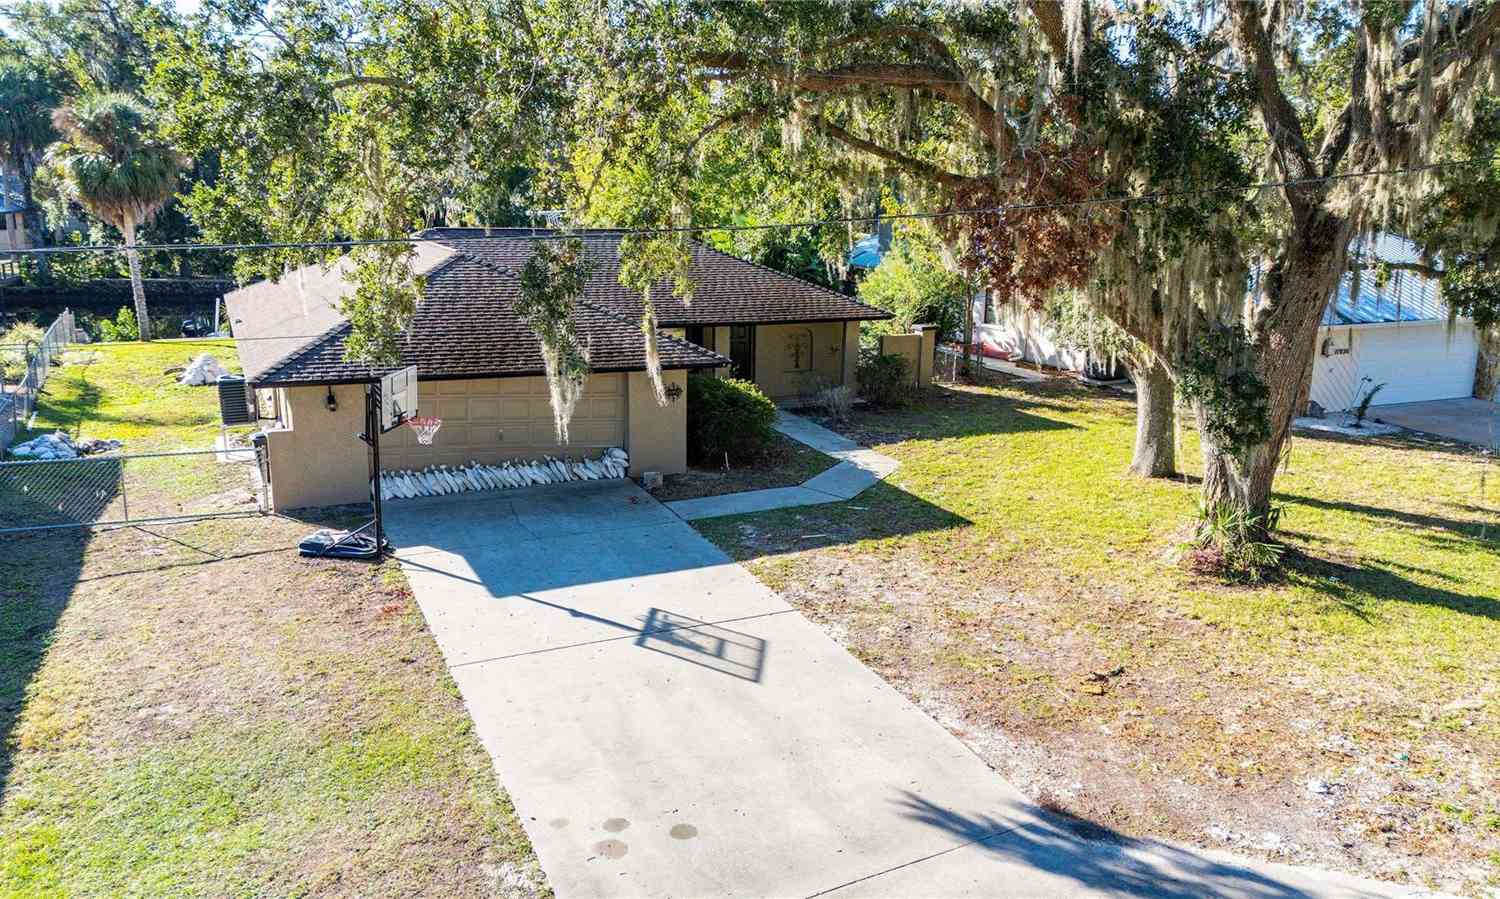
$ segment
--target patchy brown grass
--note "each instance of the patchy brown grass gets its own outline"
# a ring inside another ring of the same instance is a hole
[[[6,546],[0,573],[20,590],[6,592],[1,626],[6,668],[0,687],[0,721],[8,739],[0,759],[0,892],[19,895],[222,894],[489,896],[507,883],[527,894],[545,889],[528,845],[401,574],[393,565],[302,559],[290,547],[308,523],[269,518],[21,539]]]
[[[1196,439],[1185,433],[1183,482],[1150,482],[1125,476],[1133,423],[1132,405],[1067,385],[976,387],[941,391],[920,408],[857,416],[847,432],[903,462],[893,478],[849,503],[694,523],[1034,797],[1108,828],[1476,893],[1500,878],[1500,511],[1486,460],[1452,447],[1397,441],[1369,444],[1298,438],[1279,487],[1292,564],[1284,580],[1251,588],[1225,585],[1192,575],[1168,559],[1195,504]]]
[[[653,496],[665,502],[777,487],[795,486],[835,465],[837,460],[778,433],[771,447],[764,456],[753,463],[728,469],[692,468],[687,473],[665,476],[663,487],[652,492]]]

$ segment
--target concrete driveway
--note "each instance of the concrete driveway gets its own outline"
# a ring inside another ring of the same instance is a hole
[[[1373,418],[1403,427],[1483,446],[1500,447],[1500,404],[1474,398],[1458,398],[1372,407],[1369,414]]]
[[[1245,862],[1150,841],[1125,841],[1084,822],[1064,820],[1038,810],[956,739],[672,513],[630,482],[585,483],[387,504],[389,529],[423,612],[558,896],[1051,896],[1059,895],[1200,896],[1390,895],[1382,885],[1306,870]]]

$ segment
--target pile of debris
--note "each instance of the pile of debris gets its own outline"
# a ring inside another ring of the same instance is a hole
[[[122,442],[118,440],[91,439],[75,442],[65,432],[57,431],[50,434],[45,434],[11,447],[10,454],[17,459],[40,460],[73,459],[82,456],[108,452],[121,448]]]
[[[381,478],[381,495],[384,500],[443,495],[482,490],[505,489],[582,480],[620,479],[626,477],[628,470],[628,456],[622,448],[610,448],[597,460],[565,460],[549,457],[529,462],[511,461],[495,465],[486,465],[475,462],[456,467],[432,466],[418,470],[385,471]]]
[[[188,386],[201,386],[216,383],[219,378],[230,373],[215,357],[208,353],[203,353],[191,361],[183,370],[179,383]]]

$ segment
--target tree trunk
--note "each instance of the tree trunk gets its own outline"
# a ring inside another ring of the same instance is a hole
[[[1136,388],[1137,410],[1136,436],[1133,459],[1129,469],[1130,473],[1142,477],[1170,477],[1176,475],[1175,458],[1175,385],[1167,367],[1154,352],[1142,351],[1144,359],[1131,366]]]
[[[139,330],[139,341],[150,342],[152,333],[143,286],[139,256],[135,248],[136,242],[136,223],[128,216],[124,218],[122,230],[124,237],[135,312]]]
[[[1500,400],[1500,358],[1500,325],[1478,330],[1478,357],[1477,361],[1474,394],[1478,398],[1493,401]]]
[[[1204,465],[1202,496],[1205,508],[1212,510],[1227,507],[1244,515],[1249,539],[1264,539],[1270,528],[1272,485],[1310,362],[1315,351],[1319,324],[1325,309],[1343,271],[1352,229],[1347,219],[1325,214],[1297,223],[1283,251],[1266,276],[1266,300],[1257,312],[1253,335],[1256,349],[1255,367],[1268,392],[1269,439],[1237,451],[1219,445],[1204,426],[1204,409],[1197,408]]]
[[[962,336],[961,379],[972,380],[974,369],[972,357],[973,353],[974,318],[973,311],[974,299],[971,289],[966,291],[966,300],[964,306],[964,314]]]

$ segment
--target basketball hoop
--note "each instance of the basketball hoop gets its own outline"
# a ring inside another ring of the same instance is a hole
[[[435,436],[442,424],[442,419],[435,417],[416,417],[407,419],[405,423],[415,432],[417,442],[421,445],[432,445]]]

